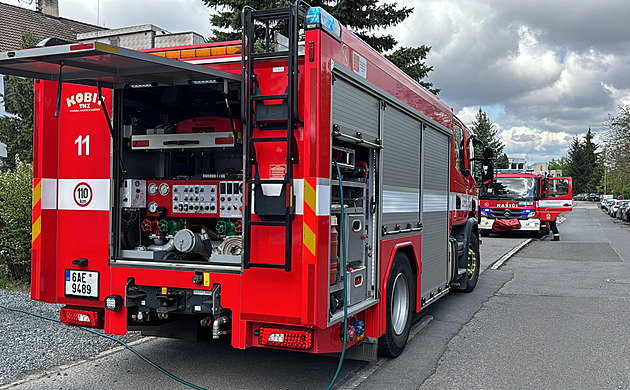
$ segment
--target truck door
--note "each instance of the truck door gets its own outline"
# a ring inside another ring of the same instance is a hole
[[[541,221],[554,221],[561,213],[573,210],[572,209],[572,177],[555,177],[553,178],[548,178],[547,186],[543,194],[543,198],[538,201],[538,205]]]
[[[119,182],[123,173],[119,166],[120,156],[117,152],[117,141],[120,137],[120,129],[108,125],[97,87],[103,87],[102,94],[110,115],[116,116],[116,110],[112,108],[112,91],[142,85],[168,86],[200,82],[216,82],[239,81],[241,76],[187,63],[99,43],[75,44],[36,48],[0,53],[0,74],[36,78],[35,105],[32,281],[32,298],[43,301],[101,307],[105,297],[110,293],[109,276],[111,210]]]

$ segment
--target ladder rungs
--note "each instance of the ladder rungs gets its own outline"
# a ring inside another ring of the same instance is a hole
[[[274,59],[272,60],[280,59],[284,59],[288,58],[288,51],[283,50],[283,51],[270,52],[258,53],[251,54],[252,59],[257,60],[267,60]]]
[[[282,100],[288,99],[288,94],[279,94],[277,95],[254,95],[249,98],[254,101],[277,100],[283,99]]]
[[[275,20],[288,19],[291,15],[290,11],[290,7],[286,7],[282,8],[278,8],[261,10],[252,11],[251,14],[253,18],[259,20],[263,21],[268,20]]]
[[[288,141],[288,137],[269,137],[265,138],[261,137],[253,137],[248,140],[251,142],[286,142]]]
[[[290,182],[283,180],[285,179],[251,179],[246,181],[249,184],[287,184]]]
[[[287,225],[286,221],[250,221],[247,223],[251,226],[271,226],[282,227],[286,227]]]
[[[251,263],[250,261],[249,266],[249,267],[254,268],[266,268],[281,269],[285,269],[286,267],[286,265],[280,264],[276,264],[256,263]]]

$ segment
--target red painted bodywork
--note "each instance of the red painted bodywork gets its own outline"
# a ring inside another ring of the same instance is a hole
[[[253,331],[263,325],[309,328],[315,331],[315,344],[309,353],[340,352],[339,324],[328,325],[329,273],[328,267],[330,223],[329,216],[315,216],[316,257],[313,262],[303,251],[303,216],[297,215],[293,223],[292,270],[288,272],[271,269],[250,268],[240,273],[210,272],[210,288],[193,284],[194,271],[126,267],[110,264],[109,242],[110,234],[110,212],[99,211],[50,209],[42,211],[42,235],[38,245],[34,244],[32,298],[43,301],[88,307],[104,308],[104,297],[114,294],[125,297],[125,286],[131,277],[137,285],[192,289],[211,289],[214,284],[221,284],[221,305],[232,311],[232,346],[242,348],[259,345]],[[448,107],[350,32],[344,28],[342,43],[319,30],[307,30],[305,40],[315,48],[313,61],[299,62],[299,118],[305,122],[295,130],[300,160],[294,167],[294,179],[330,179],[332,63],[344,64],[343,50],[360,53],[368,62],[367,81],[387,92],[451,130],[457,119]],[[71,112],[65,103],[67,97],[78,92],[96,92],[95,88],[64,84],[60,119],[53,117],[58,83],[41,81],[36,83],[34,177],[57,179],[111,179],[110,133],[101,111]],[[421,238],[419,234],[381,241],[377,272],[380,302],[355,316],[366,322],[366,336],[379,337],[386,331],[385,303],[387,276],[396,251],[403,250],[408,254],[417,276],[416,311],[420,310]],[[99,299],[67,298],[64,293],[64,269],[81,269],[71,261],[77,258],[89,258],[87,269],[98,271],[100,276]],[[284,264],[284,232],[281,228],[253,227],[251,262]],[[263,66],[257,66],[260,87],[263,94],[282,94],[286,86],[286,72],[276,72],[274,68],[286,66],[286,61],[271,61]],[[257,150],[261,178],[270,178],[277,166],[286,164],[284,146],[267,142]],[[451,170],[451,192],[476,199],[474,180],[454,166]],[[124,334],[127,330],[127,312],[125,306],[119,312],[105,311],[105,333]],[[224,57],[226,62],[214,62],[203,65],[234,73],[241,72],[240,55]],[[76,137],[87,132],[91,135],[90,156],[77,156]],[[451,211],[450,226],[463,225],[475,209]],[[471,133],[462,125],[466,146],[470,141]],[[104,90],[105,100],[111,109],[111,91]],[[465,161],[470,166],[469,148],[466,148]],[[218,44],[205,44],[193,48],[214,47]],[[274,136],[273,131],[266,131],[264,136]],[[146,52],[164,51],[168,49],[153,49]]]

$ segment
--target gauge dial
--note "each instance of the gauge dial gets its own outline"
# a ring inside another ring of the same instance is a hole
[[[158,206],[157,202],[150,202],[148,206],[148,209],[149,213],[153,214],[157,213]]]
[[[158,186],[157,184],[152,182],[148,186],[148,191],[149,195],[154,196],[157,194],[158,190]]]
[[[169,183],[161,183],[159,186],[159,193],[163,196],[165,196],[169,194],[170,188],[168,184]]]

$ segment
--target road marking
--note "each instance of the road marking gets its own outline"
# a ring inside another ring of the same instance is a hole
[[[502,266],[505,262],[509,259],[521,249],[528,244],[534,239],[530,238],[525,240],[511,250],[503,256],[498,260],[492,264],[490,268],[495,270]]]
[[[380,357],[376,362],[368,364],[347,379],[345,379],[343,384],[335,389],[346,390],[352,390],[356,388],[368,378],[387,361],[392,359],[385,357]],[[410,331],[408,342],[433,320],[433,316],[426,315],[417,324],[413,325]]]

